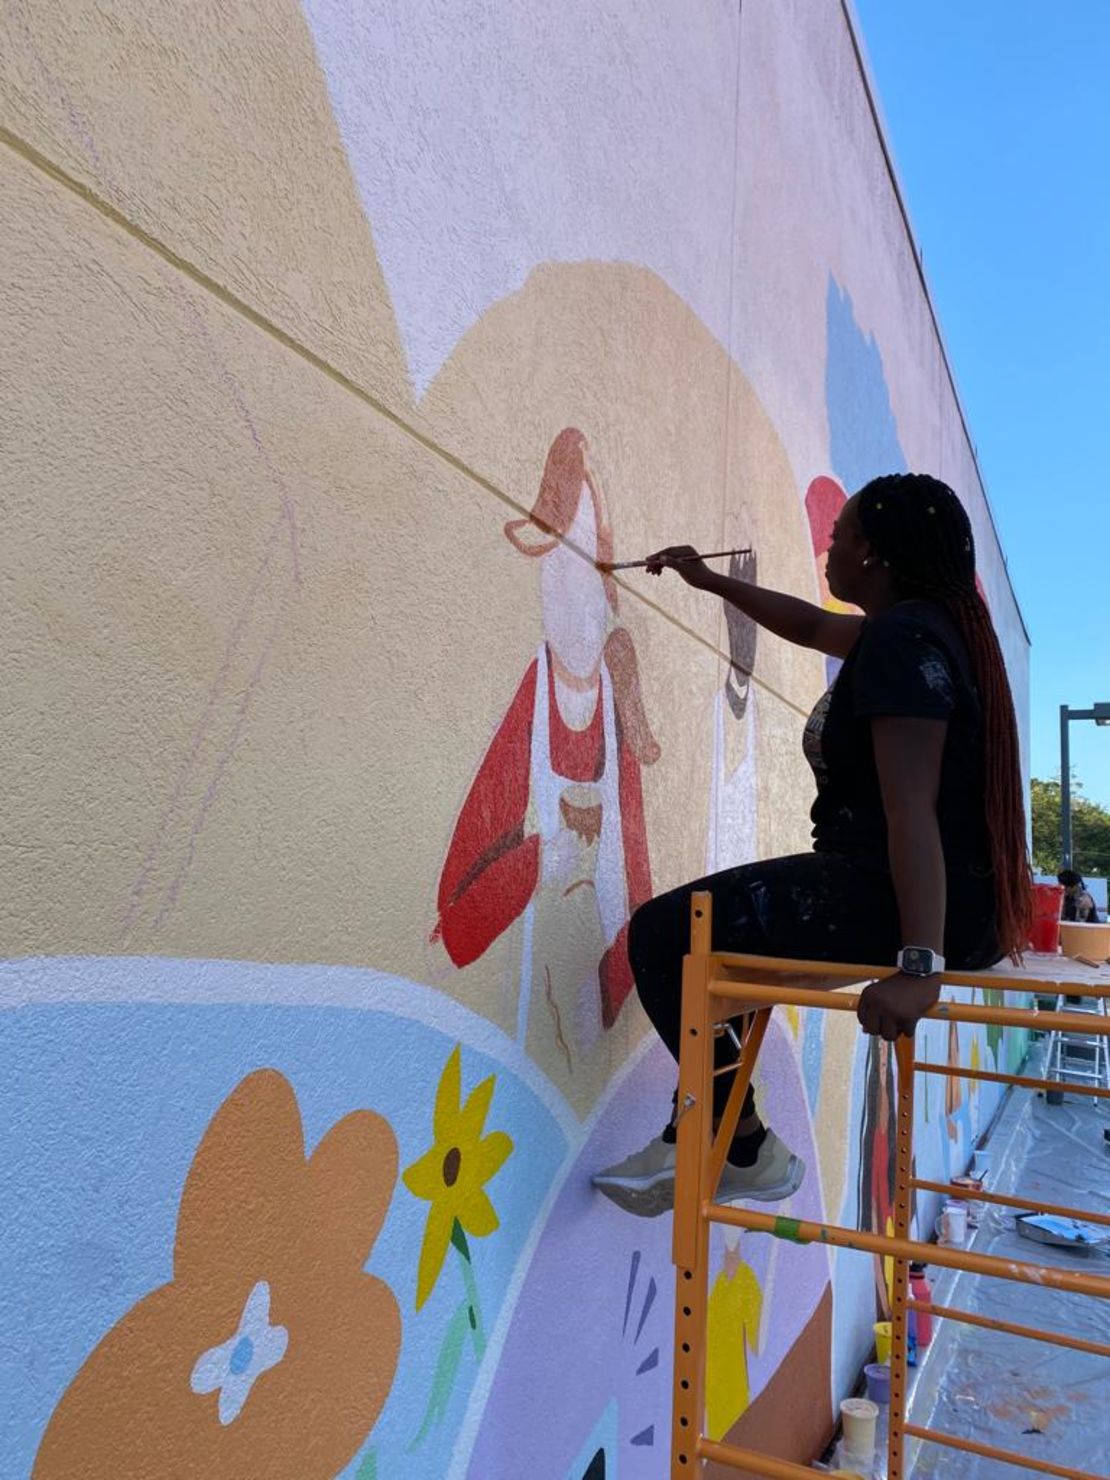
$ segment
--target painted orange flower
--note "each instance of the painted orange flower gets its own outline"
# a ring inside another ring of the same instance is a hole
[[[240,1480],[256,1474],[271,1480],[329,1480],[356,1455],[374,1424],[393,1383],[402,1335],[399,1309],[389,1288],[363,1268],[389,1207],[397,1171],[396,1141],[387,1121],[368,1111],[354,1112],[335,1124],[306,1161],[300,1114],[292,1087],[278,1072],[265,1069],[247,1077],[218,1110],[200,1143],[184,1185],[178,1219],[172,1280],[138,1302],[104,1337],[75,1377],[49,1421],[34,1467],[33,1480]]]
[[[433,1143],[429,1150],[403,1173],[404,1184],[414,1195],[431,1203],[419,1259],[416,1307],[419,1311],[430,1295],[439,1276],[457,1223],[465,1233],[481,1238],[497,1230],[500,1221],[484,1187],[506,1161],[514,1146],[508,1134],[498,1131],[482,1135],[494,1088],[494,1075],[480,1082],[461,1105],[461,1053],[457,1045],[446,1062],[437,1090],[433,1113]]]

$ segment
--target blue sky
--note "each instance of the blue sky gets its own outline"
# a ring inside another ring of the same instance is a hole
[[[1032,645],[1032,773],[1047,778],[1059,770],[1059,704],[1088,708],[1094,700],[1110,700],[1110,505],[1104,445],[1110,421],[1110,11],[1108,0],[1067,0],[1050,8],[1024,0],[854,0],[893,155]],[[1073,767],[1088,796],[1110,806],[1110,729],[1076,722],[1071,726]]]

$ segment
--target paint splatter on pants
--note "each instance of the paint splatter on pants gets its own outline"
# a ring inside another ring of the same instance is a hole
[[[647,902],[631,918],[628,953],[641,1002],[660,1037],[677,1061],[680,1037],[682,961],[690,939],[690,895],[695,891],[708,891],[713,897],[712,937],[714,949],[787,958],[877,964],[892,963],[904,942],[900,938],[898,907],[889,872],[883,867],[839,853],[813,852],[744,865],[691,882]],[[998,960],[992,876],[985,870],[948,867],[945,957],[953,968],[981,970]],[[718,1068],[736,1061],[736,1049],[728,1037],[717,1037],[715,1051]],[[731,1075],[716,1078],[714,1114],[719,1116],[727,1099]],[[742,1114],[754,1114],[754,1099],[750,1090]]]

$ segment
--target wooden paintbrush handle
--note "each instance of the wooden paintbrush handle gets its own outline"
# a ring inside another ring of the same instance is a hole
[[[750,554],[753,552],[750,547],[697,554],[678,558],[675,563],[683,563],[695,560],[704,560]],[[598,562],[600,568],[610,572],[628,569],[647,567],[649,560],[640,560],[616,563]]]

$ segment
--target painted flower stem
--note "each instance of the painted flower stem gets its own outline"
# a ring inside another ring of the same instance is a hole
[[[452,1229],[450,1241],[459,1257],[464,1285],[465,1296],[445,1330],[431,1386],[427,1407],[419,1429],[409,1448],[411,1454],[423,1443],[427,1436],[444,1418],[458,1375],[467,1330],[469,1330],[476,1355],[480,1360],[486,1349],[486,1336],[468,1242],[465,1232],[456,1219]]]
[[[478,1289],[473,1271],[468,1241],[465,1232],[456,1219],[452,1233],[452,1243],[460,1257],[465,1289],[470,1308],[472,1338],[476,1354],[480,1359],[484,1354],[486,1346],[486,1337],[481,1312]]]

